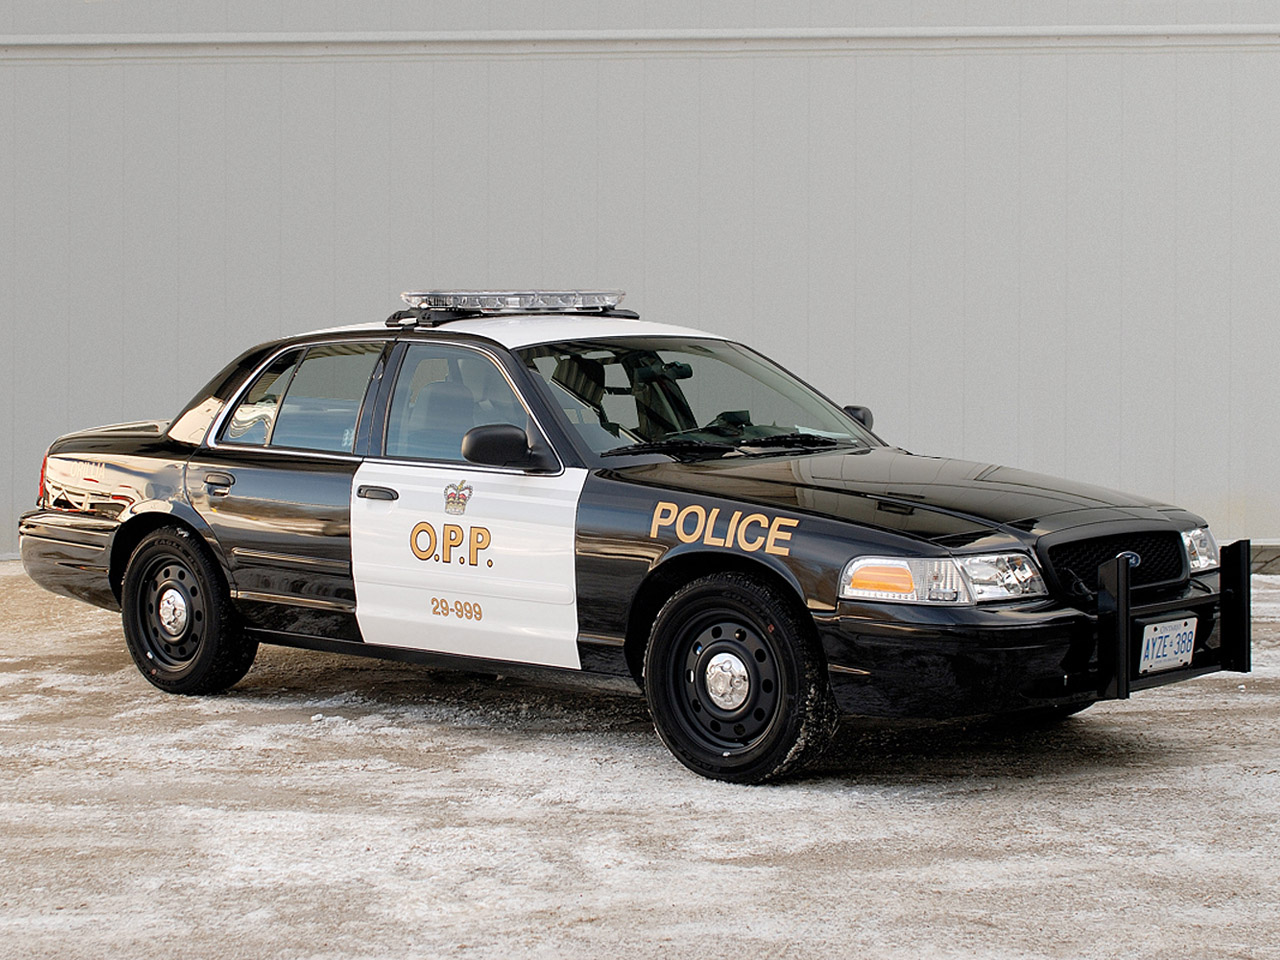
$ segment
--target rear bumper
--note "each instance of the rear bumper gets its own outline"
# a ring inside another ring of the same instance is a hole
[[[1048,603],[949,612],[898,607],[882,618],[867,615],[866,607],[815,619],[826,655],[832,692],[843,713],[874,717],[939,719],[1007,713],[1039,708],[1083,705],[1097,700],[1127,698],[1131,692],[1177,682],[1221,670],[1247,672],[1251,667],[1249,543],[1242,540],[1223,549],[1221,570],[1195,579],[1179,595],[1136,604],[1128,583],[1128,568],[1111,560],[1100,569],[1101,590],[1097,615]],[[1193,616],[1198,620],[1193,657],[1189,666],[1143,675],[1138,674],[1143,628],[1149,622]]]
[[[112,610],[119,610],[119,604],[111,585],[109,575],[111,548],[118,522],[91,518],[55,511],[39,510],[22,515],[19,524],[20,552],[25,570],[34,582],[55,593],[81,600]]]

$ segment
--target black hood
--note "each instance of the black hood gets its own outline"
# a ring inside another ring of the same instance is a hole
[[[1166,529],[1176,519],[1179,527],[1199,519],[1164,504],[1103,488],[1006,467],[954,459],[916,456],[891,447],[779,457],[739,458],[686,463],[647,464],[618,471],[618,477],[718,497],[743,500],[855,522],[957,547],[999,533],[1014,534],[1020,541],[1084,525],[1125,523]]]

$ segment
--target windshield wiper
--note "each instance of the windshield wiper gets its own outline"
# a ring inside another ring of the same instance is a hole
[[[734,451],[735,447],[731,444],[703,441],[690,438],[674,437],[666,439],[640,442],[611,449],[600,454],[603,457],[650,453],[666,453],[681,457],[719,456]]]
[[[845,444],[855,444],[859,441],[852,438],[837,438],[802,432],[792,432],[755,438],[744,438],[737,441],[735,446],[739,448],[746,447],[786,447],[809,448],[827,448]]]

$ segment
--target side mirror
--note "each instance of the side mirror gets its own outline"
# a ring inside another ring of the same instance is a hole
[[[842,409],[855,420],[862,424],[866,429],[871,430],[873,425],[873,416],[871,411],[867,406],[847,405]]]
[[[470,462],[490,466],[515,468],[537,471],[554,471],[558,465],[554,455],[544,446],[536,450],[526,431],[512,424],[489,424],[472,428],[464,435],[461,445],[462,456]]]

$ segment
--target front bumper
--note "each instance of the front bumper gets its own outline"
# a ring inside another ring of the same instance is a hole
[[[1153,599],[1130,591],[1127,566],[1115,559],[1101,566],[1097,612],[1087,612],[1051,601],[949,610],[919,607],[847,606],[832,616],[815,618],[827,659],[831,688],[842,712],[869,717],[939,719],[1007,713],[1040,708],[1085,705],[1099,699],[1126,699],[1131,692],[1172,683],[1221,670],[1248,672],[1251,668],[1249,541],[1239,541],[1223,548],[1220,571],[1192,579],[1183,591]],[[1190,665],[1140,676],[1138,669],[1143,628],[1147,623],[1193,616],[1198,620],[1193,656]]]

